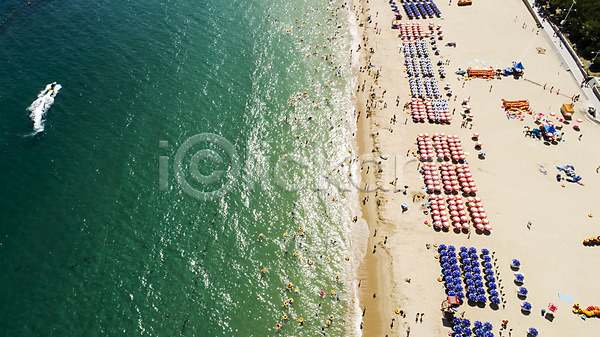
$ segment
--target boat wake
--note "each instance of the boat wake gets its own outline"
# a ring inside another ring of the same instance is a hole
[[[61,87],[61,85],[54,82],[49,84],[38,94],[38,98],[26,109],[31,112],[29,116],[34,121],[33,128],[33,135],[44,131],[44,116],[54,102],[54,98],[57,94]]]

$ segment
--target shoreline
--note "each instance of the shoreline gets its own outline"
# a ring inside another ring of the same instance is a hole
[[[385,268],[392,264],[390,253],[385,246],[381,243],[382,239],[389,230],[388,226],[382,222],[380,212],[376,202],[382,198],[379,190],[374,192],[369,190],[381,188],[381,174],[374,174],[377,164],[368,161],[380,161],[376,137],[371,134],[376,133],[377,126],[372,117],[374,110],[368,113],[365,108],[369,104],[369,90],[354,91],[357,86],[371,87],[378,88],[379,84],[374,71],[364,72],[359,71],[360,67],[365,68],[370,64],[373,54],[369,53],[370,41],[374,40],[374,27],[364,19],[370,15],[370,9],[361,13],[367,4],[364,0],[356,0],[351,5],[357,9],[352,10],[357,27],[361,48],[359,54],[359,68],[355,70],[358,81],[352,89],[354,93],[355,115],[357,126],[357,132],[355,138],[358,149],[358,165],[363,168],[367,166],[374,170],[360,170],[360,186],[358,194],[362,218],[367,223],[368,231],[366,248],[357,270],[357,281],[360,316],[360,334],[368,336],[385,334],[384,329],[385,324],[384,313],[393,307],[393,290],[389,287],[392,277],[391,268]],[[357,45],[352,45],[352,49],[355,54]],[[362,202],[366,197],[368,201]]]

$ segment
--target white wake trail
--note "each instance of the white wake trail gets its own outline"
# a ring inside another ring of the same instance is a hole
[[[54,102],[54,98],[57,94],[61,87],[61,85],[54,82],[49,84],[38,94],[38,98],[26,109],[31,112],[29,116],[34,121],[33,128],[34,133],[44,132],[44,123],[45,121],[44,116]]]

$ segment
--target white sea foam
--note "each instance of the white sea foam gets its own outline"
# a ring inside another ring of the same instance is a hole
[[[27,110],[31,112],[29,116],[34,121],[33,128],[34,134],[39,133],[44,131],[44,123],[45,121],[44,116],[54,102],[54,98],[57,94],[61,87],[61,85],[54,82],[49,84],[38,94],[38,98],[29,106]]]

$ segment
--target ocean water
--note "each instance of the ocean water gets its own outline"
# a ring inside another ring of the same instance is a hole
[[[23,1],[5,0],[0,5],[0,126],[0,204],[0,336],[192,336],[349,335],[353,325],[348,314],[354,294],[349,289],[354,267],[349,248],[352,191],[346,191],[352,135],[350,34],[346,9],[330,10],[341,6],[343,1],[234,1],[128,1],[38,0],[25,7]],[[55,81],[60,85],[46,102],[48,86]]]

